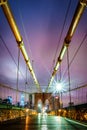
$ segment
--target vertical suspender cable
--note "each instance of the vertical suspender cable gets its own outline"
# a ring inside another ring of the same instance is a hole
[[[20,55],[20,49],[18,47],[18,61],[17,74],[17,83],[16,96],[16,104],[18,101],[18,93],[19,87],[18,89],[19,79],[19,67]]]
[[[26,88],[27,86],[27,64],[26,67],[26,77],[25,88],[25,102],[27,98]]]
[[[59,74],[60,77],[59,78],[60,83],[61,81],[61,63],[60,65],[59,72],[60,76]]]
[[[62,96],[63,94],[61,90],[60,95],[60,102],[61,100],[60,104],[60,108],[62,108],[62,105],[61,107],[62,104],[61,105],[62,102]],[[60,71],[60,80],[59,80],[61,84],[61,63],[60,65],[60,69],[59,67]]]
[[[59,106],[61,110],[61,108],[62,96],[62,92],[63,91],[59,92]],[[61,65],[60,63],[59,72],[59,82],[61,85]]]
[[[69,89],[69,106],[71,106],[71,90],[70,85],[71,87],[70,78],[70,72],[69,59],[69,51],[67,47],[67,59],[68,71],[68,77]]]

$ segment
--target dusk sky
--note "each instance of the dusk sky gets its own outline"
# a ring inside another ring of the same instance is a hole
[[[46,89],[50,80],[52,73],[58,57],[65,38],[67,33],[74,14],[76,8],[79,0],[8,0],[11,10],[19,30],[24,42],[25,47],[32,64],[35,74],[42,90],[42,91]],[[16,42],[15,38],[12,32],[4,14],[2,8],[0,8],[0,82],[1,84],[5,84],[13,88],[16,88],[17,80],[17,74],[18,54],[18,46]],[[69,59],[71,63],[70,66],[70,76],[71,88],[74,88],[81,85],[87,84],[87,9],[86,7],[84,11],[79,23],[73,36],[70,43],[69,50]],[[19,89],[24,91],[26,79],[26,65],[23,57],[21,53],[20,52],[19,67],[20,72],[19,77]],[[64,90],[67,90],[68,81],[67,64],[67,57],[66,52],[62,62],[61,63],[61,82],[63,82],[64,87],[63,85]],[[35,92],[37,91],[32,77],[27,67],[27,91],[31,92]],[[60,80],[60,68],[55,77],[56,82]]]

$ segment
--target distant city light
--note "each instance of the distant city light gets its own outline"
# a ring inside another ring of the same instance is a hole
[[[38,104],[38,107],[41,107],[41,104]]]

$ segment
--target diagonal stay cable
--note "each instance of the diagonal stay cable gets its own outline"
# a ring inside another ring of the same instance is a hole
[[[30,44],[28,38],[28,37],[25,27],[23,20],[23,17],[21,13],[21,10],[19,8],[19,14],[22,26],[24,32],[25,38],[27,42],[28,44],[29,42],[29,46]],[[28,48],[31,55],[32,57],[32,52],[30,46],[28,47]]]
[[[6,44],[2,36],[0,34],[0,39],[2,40],[3,44],[7,50],[9,54],[14,62],[17,68],[18,68],[18,66],[12,54]],[[25,78],[22,72],[19,70],[21,74],[24,79],[25,82]]]
[[[83,38],[79,46],[74,54],[73,58],[72,59],[69,64],[69,68],[70,67],[76,56],[79,50],[87,37],[87,33],[86,33]],[[62,77],[63,79],[63,77],[67,71],[68,69],[68,67],[67,67]]]
[[[73,0],[70,0],[67,8],[65,16],[63,25],[61,31],[60,36],[58,41],[59,45],[58,43],[56,50],[53,61],[53,65],[55,62],[55,60],[59,46],[62,36],[66,22],[66,21],[68,14],[71,4],[71,1]]]

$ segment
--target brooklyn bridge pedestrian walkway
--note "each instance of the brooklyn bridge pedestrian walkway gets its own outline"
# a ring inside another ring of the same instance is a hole
[[[24,118],[17,120],[16,120],[13,122],[2,124],[0,126],[0,130],[87,130],[87,125],[85,124],[83,124],[79,122],[73,121],[69,119],[63,117],[57,116],[49,116],[45,114],[45,115],[38,114],[37,116],[27,116]]]

